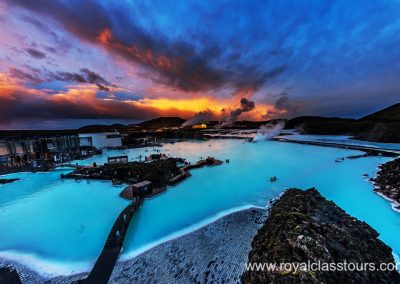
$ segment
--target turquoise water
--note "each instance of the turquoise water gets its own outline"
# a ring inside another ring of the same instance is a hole
[[[129,258],[163,241],[191,231],[231,211],[252,206],[265,206],[267,202],[289,187],[309,188],[316,187],[327,199],[331,199],[350,214],[368,223],[381,234],[381,239],[391,246],[395,253],[399,255],[400,214],[392,209],[390,203],[372,191],[372,185],[362,176],[365,172],[373,177],[379,164],[390,160],[383,157],[371,157],[334,162],[336,158],[360,154],[358,151],[271,141],[244,144],[241,140],[213,140],[204,142],[183,142],[165,145],[161,150],[168,154],[185,158],[192,162],[209,155],[223,160],[230,159],[230,163],[190,171],[193,176],[174,187],[170,187],[167,192],[145,202],[134,218],[125,241],[123,258]],[[23,177],[21,181],[0,187],[0,256],[15,259],[24,263],[38,263],[35,268],[43,273],[67,274],[88,269],[98,256],[114,220],[126,202],[118,197],[121,187],[114,187],[108,182],[78,182],[71,180],[62,181],[58,175],[66,170],[42,174],[25,173],[9,175],[13,177]],[[148,155],[153,149],[141,149],[105,151],[102,156],[79,162],[85,164],[105,162],[108,155],[128,154],[131,161],[139,155]],[[278,181],[272,184],[267,180],[272,176],[278,176]]]
[[[90,269],[103,246],[114,221],[122,209],[127,206],[128,202],[118,197],[122,187],[111,186],[109,182],[61,180],[59,174],[68,172],[68,170],[58,170],[48,173],[22,173],[7,175],[7,177],[16,177],[22,180],[9,184],[0,186],[0,256],[9,259],[14,259],[45,275],[69,274],[83,270]]]

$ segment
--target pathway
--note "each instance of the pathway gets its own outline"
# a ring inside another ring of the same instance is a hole
[[[118,217],[115,222],[106,241],[105,245],[92,270],[87,278],[80,281],[78,283],[87,284],[106,284],[109,280],[112,272],[120,254],[129,225],[132,218],[137,209],[139,209],[144,199],[141,197],[136,197],[134,201],[123,210]]]

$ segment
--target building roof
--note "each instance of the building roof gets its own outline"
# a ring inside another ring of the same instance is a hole
[[[79,137],[82,138],[90,137],[95,136],[100,136],[115,135],[119,135],[121,134],[117,131],[111,132],[112,131],[108,131],[106,132],[92,132],[88,133],[84,132],[85,133],[79,133]]]
[[[138,187],[137,188],[145,186],[152,184],[152,182],[147,180],[131,185],[134,187]]]

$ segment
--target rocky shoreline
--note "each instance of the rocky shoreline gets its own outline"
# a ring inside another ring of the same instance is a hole
[[[371,271],[370,269],[358,270],[359,266],[366,263],[371,264],[378,268],[381,263],[389,263],[394,264],[392,250],[378,238],[379,234],[367,224],[350,216],[332,202],[322,197],[316,189],[303,190],[297,189],[289,189],[282,196],[271,208],[265,223],[254,238],[252,244],[252,249],[249,255],[249,264],[261,263],[270,263],[278,265],[277,269],[248,270],[243,274],[243,283],[400,283],[400,274],[396,271]],[[297,268],[293,264],[303,264],[308,262],[339,265],[345,263],[351,263],[358,268],[352,271],[349,265],[347,271],[329,271],[321,269],[313,270],[308,267],[304,270]],[[290,263],[282,268],[279,264]]]
[[[400,158],[395,159],[379,166],[379,170],[377,173],[376,177],[372,179],[375,188],[374,191],[388,200],[392,201],[392,206],[395,211],[400,211]]]
[[[140,161],[121,163],[105,163],[104,165],[82,166],[77,166],[73,172],[66,174],[62,174],[60,178],[86,179],[109,180],[128,183],[129,184],[147,180],[152,182],[154,186],[161,188],[169,185],[173,185],[190,176],[189,170],[206,166],[215,166],[223,164],[223,162],[213,157],[209,157],[198,161],[194,164],[190,164],[183,159],[163,156],[155,154],[155,159],[151,158],[144,161]]]
[[[166,159],[161,159],[148,162],[132,162],[111,164],[107,163],[103,165],[94,165],[90,167],[78,167],[75,171],[61,176],[62,178],[85,179],[112,180],[116,180],[128,183],[134,183],[139,181],[148,180],[157,186],[166,186],[171,178],[172,177],[180,174],[180,170],[177,164],[180,163],[184,163],[184,160],[179,158],[168,158]]]

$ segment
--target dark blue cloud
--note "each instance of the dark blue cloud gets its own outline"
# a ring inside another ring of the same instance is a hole
[[[108,51],[123,58],[126,62],[141,66],[149,71],[142,74],[157,84],[162,84],[186,92],[216,92],[228,89],[234,94],[243,91],[253,95],[253,100],[274,103],[277,99],[267,94],[286,92],[287,102],[295,106],[296,114],[308,114],[357,116],[398,101],[400,88],[400,3],[394,0],[380,1],[345,0],[327,1],[291,1],[287,0],[239,1],[89,1],[40,1],[14,0],[8,2],[11,7],[22,7],[34,17],[38,16],[55,20],[66,30],[83,41],[101,45],[98,36],[107,29],[110,33],[102,44]],[[125,94],[116,94],[123,99]]]

